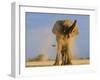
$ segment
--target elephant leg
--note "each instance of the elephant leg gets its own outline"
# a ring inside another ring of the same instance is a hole
[[[62,56],[62,61],[61,65],[64,65],[65,57],[64,51],[63,48],[61,52]]]
[[[66,50],[65,53],[65,58],[64,65],[71,65],[72,64],[71,59],[71,55],[70,50]]]
[[[60,54],[57,53],[56,58],[54,65],[60,65]]]
[[[66,55],[67,59],[67,64],[70,65],[72,64],[71,59],[71,54],[70,50],[68,50]]]
[[[56,59],[54,65],[60,65],[60,59],[61,53],[62,45],[58,44],[57,48],[57,52]]]
[[[63,47],[62,52],[62,65],[65,65],[67,63],[66,60],[66,49],[67,48]]]

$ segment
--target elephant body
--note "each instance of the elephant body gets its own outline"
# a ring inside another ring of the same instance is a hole
[[[53,27],[52,32],[55,34],[57,43],[57,52],[55,61],[54,65],[60,65],[60,57],[61,59],[61,63],[62,61],[61,65],[72,64],[71,59],[71,48],[72,48],[75,36],[78,35],[79,31],[78,33],[78,28],[76,24],[76,19],[74,22],[68,19],[69,20],[60,20],[56,21],[56,22]]]

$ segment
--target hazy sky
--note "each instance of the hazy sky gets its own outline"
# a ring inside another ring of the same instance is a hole
[[[77,24],[79,29],[79,34],[76,39],[76,43],[74,44],[76,44],[74,54],[78,57],[89,57],[89,16],[87,15],[83,15],[67,14],[59,14],[43,13],[36,13],[26,12],[26,16],[25,14],[26,20],[25,18],[26,24],[26,37],[25,41],[26,39],[25,45],[26,43],[26,58],[30,58],[34,57],[33,58],[37,56],[37,55],[43,53],[41,54],[45,54],[50,58],[54,58],[56,54],[56,49],[51,45],[56,44],[56,40],[55,36],[52,32],[52,30],[54,23],[58,20],[63,20],[68,19],[75,20],[75,19],[77,20]]]

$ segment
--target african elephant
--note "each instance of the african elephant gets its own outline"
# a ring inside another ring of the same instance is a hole
[[[60,60],[60,58],[62,63],[61,64],[62,65],[72,64],[71,59],[71,51],[72,45],[74,41],[74,39],[76,36],[76,34],[77,36],[79,32],[78,29],[76,22],[77,24],[77,20],[71,21],[73,20],[68,19],[66,20],[60,20],[56,21],[53,27],[52,32],[55,34],[57,43],[57,52],[55,61],[54,65],[60,65]]]

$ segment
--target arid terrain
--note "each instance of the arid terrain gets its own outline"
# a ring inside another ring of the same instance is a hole
[[[47,66],[53,66],[54,62],[54,60],[51,60],[47,61],[26,61],[26,67],[34,67]],[[80,65],[89,64],[89,59],[74,59],[76,60],[72,60],[72,65]]]

